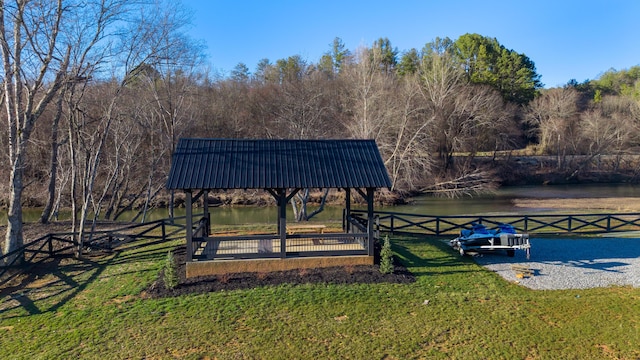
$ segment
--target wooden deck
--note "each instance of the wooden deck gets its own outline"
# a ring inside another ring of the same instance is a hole
[[[191,255],[186,263],[186,277],[204,276],[243,272],[264,272],[311,268],[341,266],[374,265],[374,258],[371,237],[364,226],[349,219],[351,227],[344,231],[326,231],[326,225],[318,224],[293,224],[287,227],[284,234],[278,233],[247,234],[239,233],[228,233],[202,237],[193,237],[191,244]],[[287,248],[282,248],[283,241]]]
[[[258,254],[267,257],[272,253],[277,258],[281,252],[280,239],[231,240],[219,240],[211,237],[208,241],[202,242],[194,249],[194,259],[202,260],[227,259],[242,257],[245,255],[250,256]],[[353,240],[333,239],[321,239],[301,237],[287,239],[286,253],[311,253],[353,251],[363,251],[367,249],[359,242]]]

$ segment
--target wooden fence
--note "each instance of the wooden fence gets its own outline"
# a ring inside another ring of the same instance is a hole
[[[98,230],[86,233],[82,242],[82,247],[78,242],[78,233],[65,232],[47,234],[25,244],[21,247],[4,255],[0,256],[0,284],[10,280],[17,272],[10,273],[10,270],[34,265],[52,258],[72,256],[78,253],[78,249],[89,250],[111,250],[114,246],[141,239],[154,239],[165,240],[171,238],[180,231],[184,229],[184,225],[179,222],[183,218],[165,219],[145,223],[135,224],[113,224],[117,228],[106,230]],[[152,235],[150,233],[160,228],[161,235]],[[168,232],[169,227],[174,229]]]
[[[589,234],[634,231],[640,231],[640,213],[598,214],[542,214],[528,215],[438,216],[404,213],[375,211],[375,221],[376,239],[380,231],[395,234],[421,234],[438,236],[457,235],[462,229],[470,229],[475,222],[491,228],[503,224],[510,224],[519,232],[534,234]],[[42,236],[7,254],[0,256],[0,283],[7,281],[13,276],[8,270],[20,267],[30,266],[54,257],[74,255],[80,249],[97,249],[108,250],[117,245],[140,239],[158,239],[162,241],[171,238],[186,227],[182,223],[185,218],[165,219],[139,224],[127,224],[116,229],[87,232],[81,246],[77,242],[77,233],[55,233]],[[363,231],[362,227],[367,221],[367,214],[363,211],[352,211],[352,225]],[[200,236],[207,237],[206,223],[196,222],[195,229]],[[293,235],[292,237],[309,238],[313,241],[314,235]],[[160,235],[149,234],[158,228],[162,229]],[[327,234],[317,234],[317,238],[328,238]],[[166,232],[168,227],[174,228],[170,233]],[[22,265],[18,266],[18,260],[22,260]],[[344,236],[335,233],[333,237]],[[5,259],[12,259],[6,264]],[[362,237],[364,234],[355,234]],[[236,240],[231,238],[223,240]]]
[[[462,229],[470,229],[473,223],[483,224],[489,228],[496,227],[500,224],[510,224],[519,232],[544,235],[553,234],[592,234],[631,231],[640,231],[640,213],[600,214],[546,214],[524,215],[486,215],[478,216],[474,215],[458,216],[436,216],[404,213],[376,211],[375,214],[379,220],[378,226],[381,231],[393,233],[414,233],[439,236],[458,234]],[[353,211],[353,216],[364,219],[367,213],[360,211]]]

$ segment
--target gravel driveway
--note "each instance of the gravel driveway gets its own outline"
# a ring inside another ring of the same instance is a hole
[[[531,238],[531,258],[527,260],[524,251],[517,250],[515,257],[507,257],[505,252],[487,253],[474,256],[475,261],[489,269],[496,272],[508,281],[517,282],[521,285],[535,290],[556,289],[578,289],[613,286],[627,286],[640,287],[640,238],[627,238],[596,237],[592,238]],[[518,279],[510,265],[522,265],[532,270],[534,275],[528,278]]]

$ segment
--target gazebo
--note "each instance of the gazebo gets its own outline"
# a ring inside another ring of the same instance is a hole
[[[374,222],[374,194],[377,189],[392,186],[375,140],[274,140],[182,138],[173,155],[167,186],[168,190],[182,190],[185,194],[186,220],[186,265],[188,277],[232,272],[285,270],[299,268],[365,264],[373,264],[375,235]],[[212,236],[210,229],[210,212],[207,194],[213,190],[226,190],[230,189],[263,189],[273,196],[278,207],[277,230],[275,234],[256,234]],[[323,225],[303,226],[287,226],[287,204],[297,192],[306,189],[345,189],[345,207],[343,213],[342,232],[324,232]],[[352,216],[352,190],[366,201],[367,218]],[[202,197],[204,217],[193,221],[193,204]]]

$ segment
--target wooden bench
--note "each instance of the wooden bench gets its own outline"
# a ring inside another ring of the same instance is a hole
[[[286,229],[288,234],[291,235],[297,233],[311,233],[318,232],[322,234],[324,233],[324,229],[326,228],[326,225],[318,224],[301,224],[297,225],[289,225]]]
[[[521,279],[531,277],[534,275],[534,271],[526,266],[522,265],[513,264],[512,266],[511,264],[511,268],[515,273],[516,278]]]
[[[320,224],[298,224],[296,225],[288,225],[286,229],[288,235],[292,235],[298,233],[318,233],[323,234],[326,227],[326,225]],[[321,245],[320,239],[313,239],[312,241],[314,245]]]

